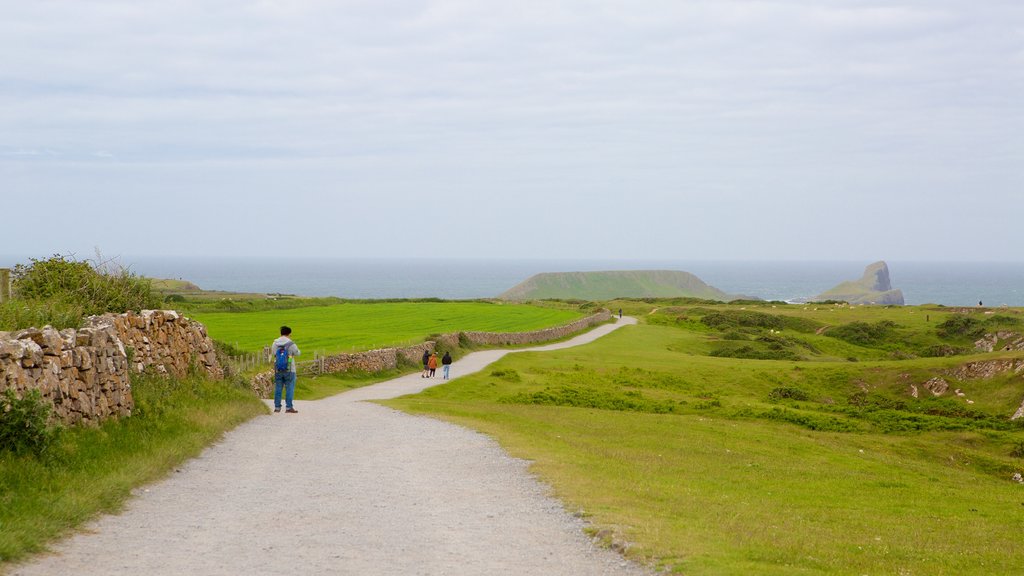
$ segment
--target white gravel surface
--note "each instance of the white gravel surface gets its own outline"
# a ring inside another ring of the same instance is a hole
[[[139,489],[121,514],[101,517],[79,533],[55,545],[53,552],[11,569],[13,575],[184,574],[230,575],[253,574],[453,575],[513,574],[518,575],[641,575],[649,572],[594,544],[583,532],[583,522],[569,514],[528,471],[526,462],[509,457],[488,436],[430,418],[411,416],[361,400],[391,398],[444,382],[415,374],[314,402],[296,402],[299,413],[261,416],[239,427],[163,481]],[[452,365],[453,377],[477,371],[509,352],[504,350],[473,353]],[[605,325],[569,341],[530,350],[549,350],[584,344],[634,320],[626,317],[617,324]]]

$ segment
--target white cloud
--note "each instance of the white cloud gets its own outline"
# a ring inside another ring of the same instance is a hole
[[[68,198],[84,188],[130,197],[134,211],[167,205],[170,195],[201,201],[220,193],[240,202],[289,190],[309,204],[344,207],[348,216],[370,222],[382,215],[403,231],[373,247],[382,253],[401,251],[420,234],[414,207],[423,193],[440,200],[460,217],[441,237],[521,230],[540,240],[488,248],[509,255],[592,255],[758,257],[802,245],[809,259],[832,254],[836,245],[806,242],[799,226],[756,245],[740,240],[696,244],[691,229],[736,238],[767,215],[796,220],[827,219],[848,237],[862,230],[864,213],[843,208],[864,199],[905,210],[902,226],[921,236],[949,211],[941,202],[960,203],[979,181],[993,202],[1018,201],[1024,146],[1024,86],[1019,45],[1024,24],[1024,8],[1007,0],[986,2],[984,8],[966,0],[770,0],[515,2],[436,1],[370,2],[191,2],[32,2],[10,5],[0,23],[0,177],[21,191]],[[253,213],[215,225],[197,215],[204,239],[234,254]],[[979,220],[949,242],[989,233],[1008,259],[1020,239],[1018,230],[986,230]],[[932,247],[910,242],[889,258],[926,257]],[[609,240],[598,231],[609,221],[628,228]],[[55,215],[65,228],[92,207]],[[680,254],[666,244],[697,246],[707,254]],[[510,204],[532,215],[507,223]],[[625,220],[612,216],[623,205],[640,209]],[[153,240],[151,251],[174,252],[177,248]],[[456,243],[468,255],[480,255],[478,246]],[[316,247],[316,229],[302,231]],[[658,245],[641,239],[679,239]],[[369,235],[380,229],[353,225]]]

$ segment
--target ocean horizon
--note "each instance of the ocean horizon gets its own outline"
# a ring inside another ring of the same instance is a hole
[[[470,299],[495,297],[534,274],[545,272],[620,270],[679,270],[689,272],[722,291],[769,300],[790,300],[812,297],[846,280],[858,279],[870,261],[735,261],[584,259],[528,259],[484,260],[480,259],[260,258],[119,256],[116,261],[138,275],[188,280],[207,290],[325,296],[362,299],[385,298],[417,298]],[[989,306],[1024,306],[1024,262],[928,262],[888,261],[893,288],[902,289],[907,304],[941,304],[949,306],[976,306],[980,301]],[[28,262],[28,257],[0,257],[0,267]]]

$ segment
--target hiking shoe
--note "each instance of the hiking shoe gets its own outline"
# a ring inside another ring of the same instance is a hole
[[[284,412],[289,413],[295,413],[299,412],[295,409],[293,408],[289,408]]]
[[[273,412],[278,413],[282,410],[280,409],[282,408],[278,407],[274,409]]]

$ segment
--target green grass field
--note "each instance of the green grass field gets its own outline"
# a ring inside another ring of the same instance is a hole
[[[421,342],[431,334],[470,331],[514,332],[535,330],[569,323],[585,315],[577,309],[480,302],[395,302],[369,303],[344,303],[296,308],[238,313],[230,312],[190,312],[190,316],[206,325],[211,337],[247,352],[259,352],[278,335],[280,326],[287,325],[293,329],[293,338],[304,353],[308,354],[315,350],[325,353],[345,352]]]
[[[485,371],[387,404],[407,411],[438,416],[492,434],[515,456],[534,461],[533,469],[573,511],[582,510],[600,537],[626,546],[631,556],[681,574],[1013,574],[1024,568],[1024,486],[1011,480],[1012,473],[1024,470],[1024,428],[1008,419],[1024,397],[1024,379],[1019,375],[951,382],[950,391],[937,398],[919,386],[930,377],[972,361],[1024,358],[1024,352],[973,353],[971,330],[1022,330],[1020,310],[978,311],[963,317],[941,307],[744,306],[624,301],[607,304],[642,317],[642,325],[624,328],[586,347],[550,353],[526,353],[509,356]],[[965,333],[939,333],[949,319],[969,319]],[[925,357],[939,345],[963,353],[953,356]],[[724,349],[744,355],[786,359],[761,359],[715,355]],[[910,384],[918,384],[921,398],[910,397]]]

